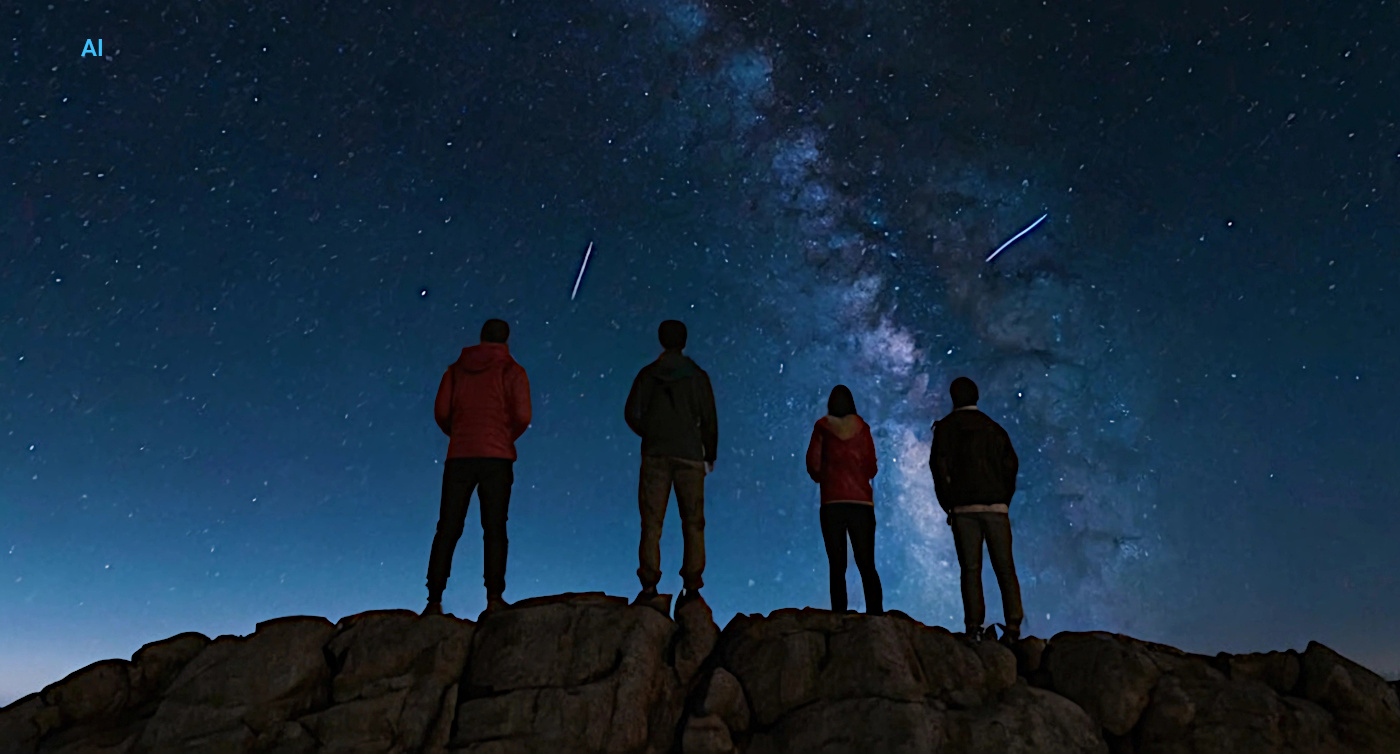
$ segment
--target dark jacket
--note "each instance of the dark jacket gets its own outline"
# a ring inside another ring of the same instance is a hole
[[[645,456],[669,456],[712,463],[716,460],[718,432],[716,412],[711,384],[707,374],[689,358],[677,352],[665,352],[654,362],[643,368],[635,378],[625,406],[625,420],[630,429],[642,438],[641,453]]]
[[[820,502],[824,504],[838,502],[873,503],[873,490],[870,480],[876,476],[878,470],[875,447],[869,426],[855,413],[844,417],[825,416],[815,423],[806,455],[806,466],[810,477],[820,485]]]
[[[955,410],[933,425],[934,434],[929,463],[939,504],[946,511],[966,505],[1009,504],[1015,492],[1019,461],[1007,433],[999,424],[975,408]]]
[[[513,360],[505,344],[485,343],[463,349],[458,360],[448,368],[441,381],[435,403],[435,420],[442,431],[450,437],[447,458],[477,457],[516,460],[515,442],[530,424],[532,415],[528,380],[525,370]]]

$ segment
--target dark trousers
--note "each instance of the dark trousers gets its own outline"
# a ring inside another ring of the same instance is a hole
[[[1005,625],[1008,631],[1018,634],[1023,615],[1020,590],[1012,555],[1012,537],[1008,513],[952,513],[949,518],[961,572],[961,590],[965,616],[965,626],[968,631],[980,630],[985,618],[985,608],[982,584],[982,543],[986,542],[988,555],[1000,588],[1005,617]]]
[[[439,518],[430,556],[427,577],[429,600],[440,601],[450,574],[454,550],[463,531],[472,491],[478,490],[484,549],[484,580],[488,596],[499,596],[504,592],[508,542],[507,535],[508,508],[513,480],[513,462],[507,459],[489,458],[450,458],[445,461]]]
[[[657,456],[643,456],[639,478],[639,509],[641,521],[638,576],[643,588],[654,588],[660,580],[660,542],[667,503],[674,487],[683,535],[683,560],[680,574],[686,591],[694,591],[703,587],[703,572],[706,564],[705,549],[704,482],[706,473],[703,461]]]
[[[876,524],[873,505],[853,503],[825,503],[820,506],[821,529],[828,558],[832,612],[843,612],[847,611],[847,596],[846,581],[847,555],[846,542],[849,535],[855,562],[862,578],[867,614],[879,614],[883,612],[881,583],[875,566],[874,553]]]

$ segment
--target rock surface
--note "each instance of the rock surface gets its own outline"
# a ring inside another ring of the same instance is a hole
[[[393,610],[362,613],[333,624],[321,618],[293,617],[262,623],[247,637],[184,634],[143,647],[129,660],[101,660],[0,711],[0,754],[127,754],[174,751],[367,754],[565,752],[725,754],[795,752],[910,752],[1155,754],[1400,753],[1400,706],[1395,685],[1315,642],[1304,650],[1207,657],[1110,633],[1062,633],[1048,640],[1029,637],[1009,647],[992,642],[970,645],[958,636],[896,613],[875,617],[806,609],[735,617],[721,633],[704,601],[689,602],[671,620],[662,610],[591,592],[527,600],[472,621]]]

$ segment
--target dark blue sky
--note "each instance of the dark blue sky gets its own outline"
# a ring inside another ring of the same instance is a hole
[[[507,599],[570,591],[636,592],[636,441],[620,418],[632,375],[656,354],[655,323],[673,316],[690,324],[690,354],[712,374],[720,413],[721,453],[707,489],[707,598],[718,616],[828,603],[814,489],[799,459],[832,384],[850,384],[879,448],[877,557],[889,607],[947,627],[961,623],[955,560],[925,466],[930,422],[947,411],[946,383],[962,373],[981,384],[984,409],[1008,428],[1024,462],[1012,515],[1030,634],[1105,628],[1204,652],[1282,649],[1317,639],[1393,678],[1400,654],[1386,628],[1400,620],[1396,312],[1400,275],[1399,3],[1346,1],[1315,12],[1301,3],[928,3],[597,0],[585,3],[268,3],[248,9],[96,2],[51,11],[33,3],[0,7],[0,649],[0,704],[86,665],[182,631],[243,634],[270,617],[420,606],[446,445],[430,414],[441,372],[492,315],[512,321],[511,351],[531,376],[536,414],[515,471]],[[470,617],[482,608],[480,530],[470,518],[445,608]],[[664,590],[678,589],[679,524],[672,512],[663,544]],[[990,250],[1046,212],[1046,222],[987,265]],[[596,246],[576,301],[569,295],[587,243]],[[80,58],[85,40],[101,37],[107,59]]]

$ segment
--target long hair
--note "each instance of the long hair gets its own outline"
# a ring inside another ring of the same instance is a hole
[[[849,388],[843,384],[839,384],[832,389],[828,401],[828,413],[835,417],[842,417],[857,413],[856,407],[853,396]]]

